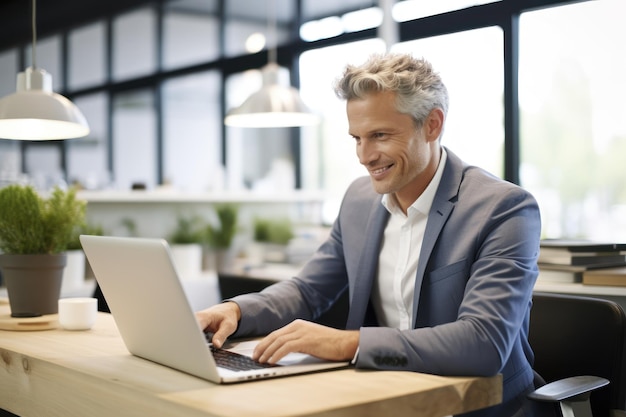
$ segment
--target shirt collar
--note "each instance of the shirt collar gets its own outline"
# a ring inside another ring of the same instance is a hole
[[[447,159],[447,153],[444,147],[442,145],[440,161],[435,174],[427,187],[414,203],[408,208],[407,213],[409,216],[416,211],[421,213],[427,215],[431,207],[437,190],[443,174]],[[381,203],[391,214],[398,213],[402,213],[394,194],[384,194]]]

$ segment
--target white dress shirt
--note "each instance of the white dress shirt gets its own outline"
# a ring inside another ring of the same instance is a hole
[[[373,306],[381,326],[405,330],[413,328],[413,319],[412,314],[417,266],[429,212],[444,169],[447,155],[445,150],[442,146],[442,153],[439,165],[433,178],[423,193],[408,209],[406,215],[401,211],[394,194],[385,194],[382,199],[382,203],[391,214],[385,230],[379,259],[378,270],[372,293]]]

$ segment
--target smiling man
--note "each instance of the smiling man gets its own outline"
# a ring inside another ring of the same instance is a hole
[[[448,93],[441,79],[428,62],[402,54],[374,55],[362,66],[348,66],[334,89],[346,103],[350,134],[355,140],[356,154],[370,176],[357,179],[347,191],[329,237],[295,278],[273,285],[259,293],[239,296],[196,314],[201,327],[214,333],[213,342],[220,347],[228,336],[266,335],[255,350],[254,359],[274,363],[290,352],[301,352],[332,360],[352,359],[357,368],[415,371],[443,375],[503,376],[503,404],[468,415],[505,417],[552,415],[526,399],[526,393],[534,389],[533,354],[527,339],[532,290],[538,273],[536,262],[539,247],[540,217],[535,199],[523,189],[463,162],[441,143],[448,107]],[[351,305],[345,329],[336,329],[313,323],[315,319],[330,308],[348,290]]]

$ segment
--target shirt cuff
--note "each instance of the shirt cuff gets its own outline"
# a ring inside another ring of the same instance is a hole
[[[357,361],[359,353],[359,347],[357,347],[357,349],[353,358],[350,363],[351,365],[355,365]]]

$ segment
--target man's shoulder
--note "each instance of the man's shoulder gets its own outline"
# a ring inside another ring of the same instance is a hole
[[[350,184],[344,195],[344,203],[357,203],[362,204],[366,202],[379,202],[382,196],[376,192],[368,175],[356,179]]]
[[[465,171],[458,192],[458,201],[467,204],[477,204],[483,206],[488,203],[494,207],[509,207],[512,205],[537,205],[536,200],[531,192],[518,185],[498,177],[479,167],[468,166]]]
[[[352,181],[348,188],[348,192],[360,191],[361,192],[370,192],[376,194],[372,185],[371,180],[369,176],[361,176]]]
[[[345,196],[370,195],[377,195],[372,185],[371,180],[369,176],[363,176],[355,179],[349,184],[345,192]]]
[[[528,193],[529,192],[520,186],[497,176],[494,174],[480,167],[470,165],[465,167],[462,184],[469,187],[484,188],[487,186],[491,189],[496,189],[502,191],[506,190],[517,191],[524,193]]]
[[[506,181],[490,172],[478,166],[473,165],[462,159],[455,154],[450,149],[446,148],[447,156],[447,160],[446,165],[441,183],[443,183],[445,188],[449,188],[455,190],[459,189],[476,188],[483,189],[486,187],[493,190],[493,187],[504,188],[515,187],[515,185]]]
[[[444,175],[447,186],[445,186],[449,193],[456,195],[460,199],[464,201],[486,200],[495,201],[501,200],[518,201],[532,201],[535,199],[529,191],[518,185],[501,178],[494,174],[480,167],[469,164],[462,160],[448,149],[448,166],[445,167],[449,170],[448,175]]]

